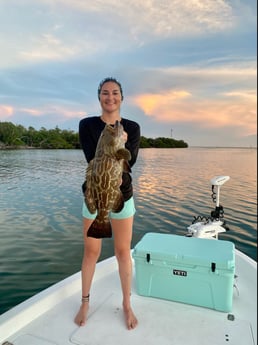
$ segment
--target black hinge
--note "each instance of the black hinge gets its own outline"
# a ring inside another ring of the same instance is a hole
[[[216,263],[212,262],[211,265],[211,271],[214,272],[215,272],[216,268]]]
[[[146,260],[149,264],[150,260],[150,254],[148,252],[146,255]]]

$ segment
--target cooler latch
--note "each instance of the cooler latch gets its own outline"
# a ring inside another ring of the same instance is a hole
[[[211,271],[214,272],[215,272],[216,268],[216,263],[212,262],[211,265]]]
[[[150,260],[150,254],[148,252],[146,255],[146,260],[149,264]]]

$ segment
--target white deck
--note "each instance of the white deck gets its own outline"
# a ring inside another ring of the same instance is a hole
[[[78,327],[74,324],[73,319],[80,305],[81,291],[81,285],[80,272],[47,289],[0,316],[0,345],[7,341],[14,345],[69,345],[73,344],[82,345],[158,345],[243,345],[257,345],[257,263],[238,251],[236,251],[236,261],[237,287],[234,291],[232,315],[234,315],[234,321],[228,320],[228,313],[219,312],[211,309],[146,297],[137,296],[133,285],[132,296],[132,304],[139,321],[139,325],[135,330],[129,331],[125,328],[121,306],[121,298],[120,281],[118,276],[116,259],[113,257],[98,264],[91,292],[91,304],[89,316],[86,326]]]

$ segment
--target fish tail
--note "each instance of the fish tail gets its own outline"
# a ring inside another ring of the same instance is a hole
[[[87,233],[87,237],[100,238],[111,238],[112,236],[112,229],[111,224],[108,220],[108,222],[99,222],[98,218],[97,217],[91,225]]]

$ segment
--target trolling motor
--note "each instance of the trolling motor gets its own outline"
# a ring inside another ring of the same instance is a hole
[[[214,176],[210,181],[212,188],[212,196],[213,202],[216,202],[216,206],[214,210],[211,211],[211,215],[207,218],[199,216],[194,218],[192,224],[187,228],[188,230],[186,236],[191,237],[207,238],[214,239],[218,239],[218,234],[229,230],[228,226],[223,218],[224,214],[223,206],[219,204],[220,190],[221,186],[231,178],[228,176]]]

